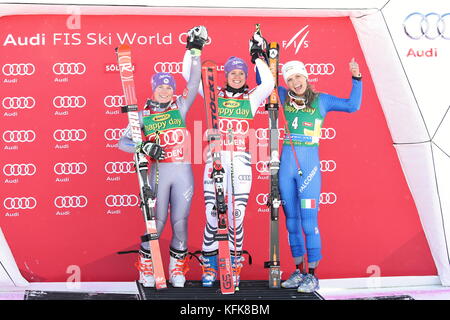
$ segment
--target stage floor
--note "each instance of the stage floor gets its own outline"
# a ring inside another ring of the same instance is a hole
[[[365,279],[340,279],[334,280],[326,279],[320,281],[321,288],[316,293],[325,300],[339,300],[385,298],[397,299],[403,296],[408,296],[415,300],[450,300],[450,287],[444,287],[440,285],[437,277],[396,277],[387,279],[381,277],[378,284],[371,283],[365,287],[361,285],[362,281],[374,280],[369,278]],[[31,283],[27,286],[20,287],[6,286],[0,286],[0,300],[25,300],[27,292],[58,292],[60,293],[67,292],[75,294],[86,293],[90,293],[91,298],[95,298],[102,294],[117,294],[113,296],[102,296],[106,299],[114,298],[131,299],[139,298],[139,291],[135,282],[93,282],[71,283],[45,283]]]
[[[318,296],[324,300],[377,299],[401,299],[428,300],[450,300],[450,287],[444,287],[440,285],[437,277],[396,277],[388,279],[381,278],[378,284],[373,282],[365,286],[360,285],[362,280],[367,281],[369,279],[339,279],[335,280],[325,279],[320,282],[321,287],[317,292]],[[138,287],[135,282],[84,282],[80,283],[32,283],[22,287],[0,286],[0,300],[17,300],[34,299],[41,300],[48,296],[47,300],[52,298],[51,293],[56,293],[55,299],[64,299],[68,294],[75,299],[103,299],[107,300],[114,299],[128,299],[132,300],[139,299],[139,292]],[[246,288],[241,286],[241,293],[234,296],[236,300],[240,299],[238,295],[245,295]],[[281,296],[285,295],[289,290],[279,288]],[[258,286],[264,283],[257,280]],[[176,289],[178,293],[184,289]],[[272,294],[272,290],[268,291]]]

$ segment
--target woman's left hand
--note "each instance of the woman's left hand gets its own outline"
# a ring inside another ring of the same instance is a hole
[[[361,73],[360,72],[358,63],[355,60],[355,58],[352,58],[351,62],[349,64],[350,70],[352,74],[353,77],[361,77]]]

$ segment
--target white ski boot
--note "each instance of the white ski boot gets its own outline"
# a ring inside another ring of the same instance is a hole
[[[135,265],[139,271],[139,282],[145,287],[155,287],[155,280],[154,276],[153,265],[150,253],[146,250],[141,248],[139,252],[139,256],[138,260]]]
[[[176,288],[184,287],[186,281],[185,274],[189,271],[189,267],[187,263],[187,252],[181,252],[174,249],[170,249],[169,275],[169,281],[173,287],[178,287]]]

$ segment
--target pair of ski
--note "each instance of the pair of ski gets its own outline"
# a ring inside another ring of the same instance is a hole
[[[139,183],[141,204],[140,204],[146,226],[146,234],[140,238],[142,242],[148,242],[152,261],[155,280],[155,286],[157,290],[167,288],[167,284],[163,266],[159,242],[159,236],[156,225],[156,216],[155,212],[158,181],[158,171],[156,175],[155,187],[152,191],[148,178],[148,161],[145,154],[137,151],[134,155],[134,160]],[[122,107],[122,111],[127,113],[131,130],[132,140],[136,145],[140,145],[143,141],[139,118],[138,108],[133,73],[133,67],[131,59],[131,47],[125,44],[117,47],[117,54],[119,69],[126,105]],[[158,167],[158,160],[156,164]]]
[[[212,176],[215,188],[215,205],[218,217],[218,228],[215,238],[219,243],[219,273],[222,293],[234,293],[234,288],[228,243],[227,214],[223,184],[224,170],[221,163],[221,136],[218,130],[219,126],[217,98],[217,64],[211,61],[205,61],[202,65],[202,77],[207,120],[208,140],[212,161]],[[280,162],[279,155],[278,110],[279,109],[277,89],[278,83],[279,45],[273,41],[269,46],[268,63],[276,84],[266,105],[269,115],[270,159],[269,163],[270,177],[270,191],[267,205],[271,208],[270,225],[270,238],[269,261],[264,263],[264,267],[269,269],[269,288],[280,288],[281,280],[279,240],[279,209],[281,202],[278,184],[278,174]]]

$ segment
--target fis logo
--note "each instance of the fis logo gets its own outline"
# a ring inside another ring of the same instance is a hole
[[[310,27],[307,25],[304,27],[299,31],[288,41],[283,40],[282,42],[282,46],[285,50],[286,49],[292,46],[295,50],[295,54],[297,54],[302,47],[304,48],[308,48],[309,46],[309,42],[310,41],[306,40],[308,35],[310,31],[306,29]]]

